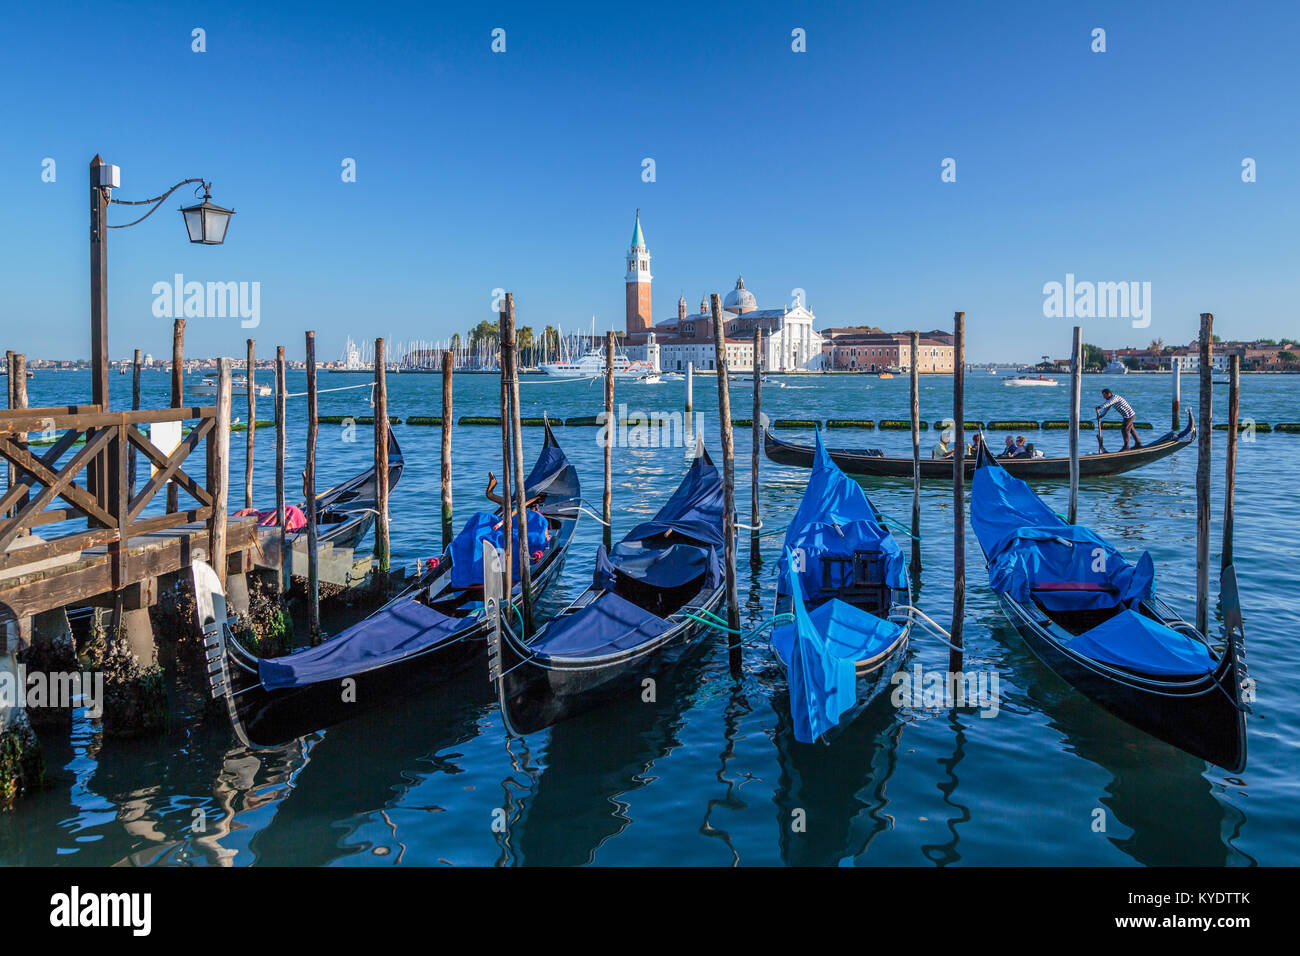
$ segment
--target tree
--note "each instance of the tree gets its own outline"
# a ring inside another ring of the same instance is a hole
[[[1300,357],[1294,352],[1286,350],[1280,352],[1278,357],[1281,362],[1285,364],[1293,364],[1300,360]]]
[[[461,337],[459,333],[454,333],[451,339],[451,348],[453,352],[458,351],[461,346]]]
[[[1084,343],[1082,347],[1083,355],[1083,367],[1086,369],[1100,369],[1104,370],[1106,363],[1105,354],[1101,348],[1092,344]]]
[[[1153,352],[1161,352],[1164,348],[1164,343],[1162,338],[1152,339],[1148,349]]]
[[[487,320],[483,320],[470,331],[470,341],[472,345],[482,341],[496,342],[499,337],[499,327],[498,323]]]
[[[521,326],[516,331],[516,343],[521,362],[524,367],[529,367],[534,364],[533,359],[533,353],[535,346],[533,330],[530,326]]]

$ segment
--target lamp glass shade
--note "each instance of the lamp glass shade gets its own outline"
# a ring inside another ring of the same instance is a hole
[[[223,244],[232,211],[205,201],[202,204],[181,208],[190,242],[198,244]]]

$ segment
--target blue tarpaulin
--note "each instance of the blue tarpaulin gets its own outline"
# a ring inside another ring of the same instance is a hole
[[[842,715],[856,703],[856,661],[872,658],[891,646],[903,631],[902,626],[880,618],[834,597],[808,612],[791,551],[786,550],[779,575],[791,597],[792,624],[773,629],[772,642],[786,668],[794,733],[797,741],[809,744],[836,726]]]
[[[783,546],[794,554],[804,592],[811,599],[820,594],[825,583],[831,591],[847,583],[852,565],[822,562],[823,557],[852,558],[856,550],[880,552],[882,581],[892,588],[901,589],[907,586],[905,556],[860,486],[835,464],[825,448],[819,429],[816,438],[812,473],[797,511],[786,533]],[[778,594],[789,593],[778,580]],[[829,583],[823,577],[831,574]]]
[[[989,562],[989,581],[993,590],[1023,604],[1036,600],[1047,612],[1120,609],[1100,624],[1061,642],[1073,652],[1089,659],[1146,674],[1165,676],[1206,674],[1214,667],[1207,645],[1138,612],[1136,605],[1154,595],[1154,565],[1147,552],[1133,565],[1097,533],[1078,525],[1071,525],[1051,511],[1026,484],[997,466],[978,467],[973,483],[971,523]]]
[[[1163,624],[1128,608],[1101,624],[1073,638],[1068,645],[1069,649],[1088,658],[1147,674],[1165,676],[1206,674],[1213,670],[1214,662],[1205,644],[1175,631]]]
[[[606,593],[593,603],[572,613],[554,619],[530,646],[532,652],[554,657],[587,657],[603,655],[635,647],[660,635],[671,627],[668,622],[640,608],[615,594]]]
[[[689,538],[721,549],[723,545],[722,527],[724,504],[723,487],[720,475],[705,452],[700,452],[670,499],[651,520],[637,525],[623,538],[622,542],[637,542],[672,531],[672,536]]]
[[[990,588],[1023,604],[1036,596],[1048,610],[1105,609],[1153,596],[1154,565],[1146,553],[1134,566],[1101,536],[1081,525],[1070,525],[1048,508],[1026,484],[995,465],[976,470],[972,491],[971,524],[989,562]]]
[[[344,678],[362,671],[385,665],[452,638],[460,628],[475,625],[476,618],[451,618],[409,597],[378,612],[316,647],[285,657],[259,660],[259,679],[265,690],[277,690]]]
[[[487,540],[504,555],[505,549],[505,534],[501,516],[491,512],[478,512],[469,518],[464,526],[451,543],[450,549],[452,564],[451,583],[456,589],[483,585],[482,547],[481,542]],[[529,555],[547,549],[549,524],[546,518],[530,508],[527,512]],[[515,527],[513,531],[514,540],[519,541],[519,529]],[[516,562],[522,560],[516,555]]]

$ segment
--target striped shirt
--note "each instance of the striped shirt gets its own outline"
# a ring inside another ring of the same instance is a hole
[[[1100,417],[1104,417],[1109,410],[1113,407],[1117,410],[1122,419],[1129,419],[1135,417],[1135,412],[1129,403],[1121,396],[1114,393],[1110,399],[1100,406]]]

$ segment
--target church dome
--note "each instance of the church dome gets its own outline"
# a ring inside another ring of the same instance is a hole
[[[743,281],[743,275],[737,281],[735,288],[728,293],[724,301],[724,310],[736,314],[742,314],[756,310],[757,306],[755,296],[745,288]]]

